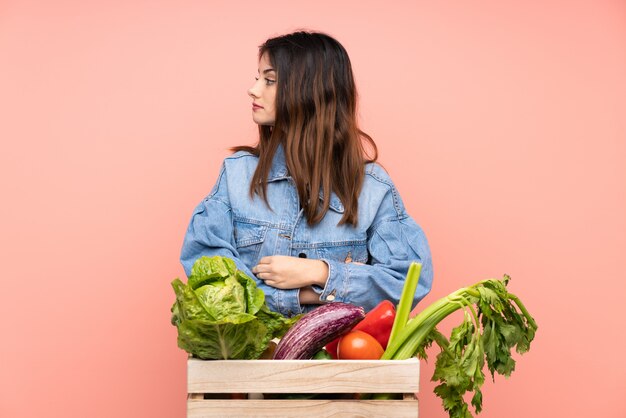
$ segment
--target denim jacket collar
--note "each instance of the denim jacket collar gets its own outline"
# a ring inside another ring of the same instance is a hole
[[[273,158],[272,165],[269,172],[267,181],[270,182],[290,178],[287,168],[286,163],[286,159],[284,151],[282,145],[278,145]]]
[[[276,150],[268,176],[267,183],[291,178],[288,172],[286,164],[286,160],[283,146],[279,145]],[[337,213],[344,213],[344,207],[341,201],[334,192],[331,192],[329,207]],[[320,189],[319,198],[323,202],[323,191]]]

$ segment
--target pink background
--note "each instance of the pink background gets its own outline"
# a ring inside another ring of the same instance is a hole
[[[436,273],[434,287],[425,304],[483,278],[512,275],[511,291],[519,295],[541,325],[531,352],[520,358],[513,377],[484,383],[484,417],[625,417],[626,382],[624,317],[626,226],[626,9],[624,1],[343,2],[337,1],[294,2],[112,1],[5,1],[0,2],[1,266],[0,417],[183,417],[185,413],[185,353],[176,347],[176,330],[169,323],[173,294],[169,281],[184,274],[178,262],[179,248],[192,209],[211,188],[228,147],[256,140],[247,90],[256,74],[256,47],[268,37],[303,27],[325,31],[337,37],[349,51],[360,91],[362,128],[377,140],[382,161],[394,179],[412,216],[425,228],[433,250]],[[432,362],[423,365],[420,413],[424,417],[445,417],[430,381]]]

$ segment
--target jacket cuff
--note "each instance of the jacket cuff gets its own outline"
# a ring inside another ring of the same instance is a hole
[[[282,314],[289,317],[302,313],[302,308],[300,304],[299,297],[299,289],[290,289],[284,290],[276,291],[276,297],[277,299],[276,304],[279,311]]]
[[[325,286],[323,287],[316,285],[311,286],[318,295],[321,302],[325,302],[344,301],[346,296],[345,289],[348,289],[349,276],[348,263],[342,263],[325,259],[320,259],[327,264],[329,272]]]

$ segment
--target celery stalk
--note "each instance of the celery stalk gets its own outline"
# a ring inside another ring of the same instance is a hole
[[[537,329],[537,324],[517,295],[508,292],[507,286],[510,279],[506,274],[502,280],[494,279],[483,280],[471,286],[462,288],[428,306],[409,321],[408,317],[416,286],[415,269],[412,264],[398,306],[398,310],[390,340],[381,360],[401,360],[425,354],[425,348],[434,341],[441,349],[436,361],[432,380],[440,382],[434,392],[442,399],[444,408],[452,418],[471,417],[465,395],[468,391],[474,394],[470,402],[477,414],[482,410],[482,396],[481,387],[485,379],[483,368],[485,364],[493,377],[496,373],[508,377],[515,368],[515,360],[512,356],[513,348],[521,355],[529,350]],[[452,330],[449,340],[436,330],[436,326],[449,315],[462,308],[467,312],[463,323]]]
[[[414,262],[409,267],[400,299],[396,309],[396,315],[389,338],[388,347],[395,340],[407,323],[410,314],[415,293],[419,280],[422,264]]]
[[[462,308],[462,305],[456,304],[445,304],[435,311],[427,315],[417,316],[407,323],[403,333],[399,337],[400,343],[384,353],[381,359],[408,359],[414,356],[419,346],[435,327],[440,322],[446,317],[456,311]]]
[[[408,339],[414,340],[411,346],[415,346],[419,345],[437,323],[453,312],[464,306],[461,301],[463,300],[464,293],[467,293],[468,288],[462,288],[430,305],[408,322],[405,321],[399,332],[394,336],[393,331],[387,347],[381,359],[396,359],[395,354]],[[406,301],[404,298],[405,294],[403,290],[401,304]],[[431,327],[424,323],[430,319]],[[414,353],[403,358],[410,358]],[[397,323],[394,322],[394,329]],[[398,321],[398,315],[395,320]],[[434,318],[436,322],[431,321]]]

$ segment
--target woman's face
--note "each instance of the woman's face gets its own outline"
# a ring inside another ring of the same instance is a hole
[[[253,99],[252,108],[252,114],[254,122],[260,125],[274,125],[276,116],[275,108],[276,94],[276,71],[271,66],[267,54],[263,54],[259,62],[258,75],[254,84],[248,91],[249,96]]]

